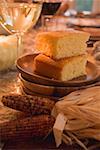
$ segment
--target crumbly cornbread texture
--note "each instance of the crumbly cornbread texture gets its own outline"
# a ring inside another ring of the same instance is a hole
[[[87,55],[81,55],[67,58],[59,60],[54,60],[49,57],[46,56],[42,54],[39,54],[39,55],[35,57],[34,61],[34,65],[35,69],[34,71],[38,74],[46,77],[52,78],[57,80],[66,81],[73,79],[86,74],[86,69]]]
[[[80,55],[85,53],[87,45],[86,46],[86,41],[88,41],[89,37],[89,33],[84,32],[75,30],[70,30],[66,31],[56,31],[42,32],[38,33],[35,39],[35,48],[41,52],[42,53],[54,59],[60,59],[62,58],[75,56]]]

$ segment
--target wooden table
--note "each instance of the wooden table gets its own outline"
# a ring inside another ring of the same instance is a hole
[[[3,150],[53,150],[51,149],[55,150],[58,149],[59,150],[82,150],[82,148],[81,148],[77,145],[70,146],[63,144],[58,148],[56,148],[56,147],[55,143],[54,138],[53,136],[49,136],[47,139],[43,140],[30,139],[26,140],[23,141],[23,139],[18,141],[8,141],[4,143],[4,145]],[[16,82],[17,78],[17,72],[9,72],[7,73],[0,78],[0,98],[3,97],[1,96],[10,92],[14,92],[19,89],[20,91],[20,86],[19,82]],[[7,119],[7,114],[11,114],[9,115],[8,115],[10,119],[10,115],[12,120],[12,114],[17,112],[15,111],[10,110],[12,109],[5,108],[1,106],[0,107],[0,120],[1,122],[5,120],[6,121]],[[90,144],[91,144],[95,143],[94,142],[93,140],[93,143],[91,141]],[[3,117],[1,116],[6,116],[6,117],[1,118]],[[95,150],[100,150],[99,148]]]
[[[56,150],[56,149],[63,150],[81,150],[81,148],[80,147],[76,145],[72,146],[70,146],[63,144],[58,148],[56,148],[56,146],[53,135],[50,135],[47,139],[43,140],[44,139],[40,140],[34,139],[23,140],[19,139],[18,141],[8,141],[4,143],[3,150],[46,150],[50,149],[49,150],[53,149]],[[9,71],[11,72],[8,72],[0,76],[0,101],[1,99],[2,95],[12,92],[16,92],[19,89],[20,92],[20,86],[19,82],[16,82],[18,78],[17,77],[17,72],[13,71]],[[2,103],[0,102],[0,123],[6,121],[10,119],[16,119],[11,116],[16,117],[16,113],[17,113],[19,113],[11,109],[9,109],[6,107],[2,106]],[[21,116],[18,114],[17,117]]]
[[[55,142],[53,137],[51,138],[52,137],[48,137],[46,140],[42,141],[35,140],[33,139],[29,139],[26,141],[13,142],[9,141],[10,142],[5,143],[3,150],[52,150],[50,149],[57,150],[81,150],[83,149],[79,147],[74,145],[75,146],[70,146],[63,144],[58,148],[56,148]]]

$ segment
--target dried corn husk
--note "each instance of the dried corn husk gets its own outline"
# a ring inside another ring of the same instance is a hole
[[[54,117],[57,117],[59,113],[63,114],[68,119],[66,119],[67,121],[64,128],[64,134],[66,135],[62,135],[62,140],[70,144],[70,140],[75,141],[85,149],[88,149],[85,147],[86,146],[82,144],[81,139],[92,138],[97,140],[100,141],[100,86],[96,86],[91,88],[90,88],[73,92],[67,96],[66,96],[62,98],[56,103],[54,108],[53,109],[52,113]]]

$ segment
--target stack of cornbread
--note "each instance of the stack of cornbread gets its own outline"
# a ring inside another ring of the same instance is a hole
[[[71,80],[80,76],[82,76],[86,74],[86,65],[87,61],[86,46],[87,48],[86,42],[89,38],[89,34],[84,32],[73,30],[70,30],[66,31],[51,31],[38,33],[35,39],[35,48],[41,52],[42,53],[35,57],[34,62],[35,70],[34,70],[37,74],[54,79],[58,80],[65,81]]]

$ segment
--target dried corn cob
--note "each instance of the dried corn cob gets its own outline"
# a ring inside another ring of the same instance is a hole
[[[36,114],[50,114],[52,109],[54,105],[54,101],[51,100],[47,98],[38,97],[38,96],[23,95],[13,94],[8,94],[10,95],[6,95],[2,97],[2,101],[5,106],[18,110],[31,114],[31,115]]]
[[[3,140],[16,139],[23,138],[23,139],[27,138],[36,137],[43,137],[47,135],[52,129],[54,122],[54,118],[52,116],[48,115],[37,115],[39,116],[28,117],[20,120],[12,121],[7,122],[0,124],[0,138],[3,142]]]

